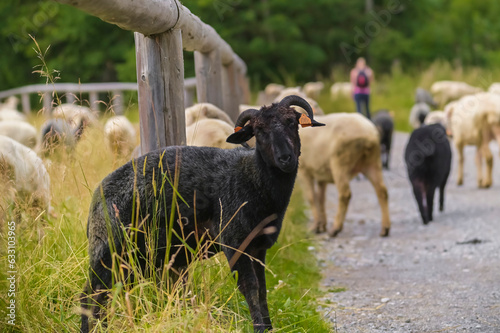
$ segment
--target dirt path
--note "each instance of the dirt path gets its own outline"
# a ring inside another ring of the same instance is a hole
[[[498,146],[492,144],[494,155],[494,186],[488,190],[476,189],[474,157],[475,150],[469,146],[466,150],[466,160],[464,186],[456,186],[456,168],[455,153],[445,199],[445,210],[442,214],[436,211],[433,222],[426,226],[422,224],[406,173],[402,155],[408,136],[397,132],[392,155],[391,170],[383,173],[389,192],[390,210],[392,222],[390,238],[379,238],[380,212],[373,189],[366,180],[353,180],[351,184],[352,198],[342,233],[334,240],[319,235],[319,245],[315,251],[323,268],[325,296],[320,310],[325,312],[337,332],[500,332],[500,161],[498,157]],[[329,224],[331,223],[337,202],[336,188],[332,184],[327,191]]]

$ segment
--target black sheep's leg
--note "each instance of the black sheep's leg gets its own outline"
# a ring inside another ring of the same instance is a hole
[[[435,191],[435,189],[432,185],[432,187],[429,187],[427,190],[426,196],[428,217],[429,221],[433,221],[433,203]]]
[[[91,269],[90,274],[90,278],[87,282],[81,297],[81,305],[83,312],[81,316],[82,322],[80,332],[85,333],[89,332],[92,329],[89,325],[89,315],[94,319],[99,320],[104,318],[106,314],[106,305],[108,294],[108,287],[111,283],[111,271],[105,272],[99,276]]]
[[[246,254],[241,254],[230,270],[238,272],[238,287],[247,302],[252,319],[253,322],[254,332],[258,333],[262,333],[271,328],[271,327],[264,322],[263,314],[261,312],[259,300],[259,282],[252,262]],[[224,251],[229,262],[231,262],[231,259],[236,252],[232,250],[226,249]]]
[[[445,188],[449,174],[449,172],[447,172],[444,178],[444,179],[440,185],[440,189],[439,206],[439,211],[443,211],[444,209],[444,194]]]
[[[427,208],[423,201],[424,201],[423,192],[421,188],[422,187],[417,184],[413,184],[413,190],[415,198],[417,202],[422,219],[424,224],[428,224],[427,213]]]
[[[389,135],[388,142],[386,148],[386,155],[387,153],[386,162],[386,169],[389,170],[390,156],[391,152],[392,138],[392,129]]]
[[[266,329],[272,329],[272,324],[270,318],[267,301],[267,294],[265,272],[265,265],[266,249],[259,251],[254,257],[260,261],[254,260],[253,263],[254,269],[256,273],[259,286],[259,304],[263,319],[265,325],[267,325]]]

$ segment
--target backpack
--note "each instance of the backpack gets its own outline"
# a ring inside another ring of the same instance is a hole
[[[369,80],[367,74],[362,70],[361,69],[358,73],[356,80],[356,86],[363,88],[368,87],[369,85]]]

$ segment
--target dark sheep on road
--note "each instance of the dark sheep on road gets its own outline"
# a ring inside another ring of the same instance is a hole
[[[424,225],[433,220],[433,202],[435,190],[439,187],[440,192],[439,201],[439,210],[443,212],[444,206],[444,192],[446,184],[450,171],[452,154],[445,128],[440,124],[433,124],[424,126],[413,131],[405,150],[405,159],[409,178],[413,187],[413,191]]]
[[[238,286],[248,304],[255,332],[262,332],[272,329],[268,308],[264,266],[266,251],[276,242],[296,179],[300,149],[298,126],[323,126],[313,119],[313,111],[305,100],[296,96],[288,96],[278,103],[263,107],[259,110],[249,109],[241,113],[236,123],[235,132],[226,139],[230,143],[241,144],[256,136],[256,149],[250,149],[241,147],[227,150],[209,147],[175,146],[162,148],[144,155],[127,163],[107,176],[95,191],[90,207],[87,229],[90,261],[89,279],[82,296],[82,307],[89,310],[83,310],[81,332],[89,332],[89,313],[95,318],[103,318],[107,295],[113,280],[119,277],[112,273],[113,257],[120,256],[124,262],[129,262],[130,254],[125,246],[124,235],[138,229],[134,243],[138,249],[135,260],[145,272],[149,266],[160,275],[166,263],[179,272],[189,264],[191,257],[188,251],[171,250],[177,254],[167,252],[167,248],[177,249],[183,246],[189,246],[194,249],[205,244],[211,245],[209,255],[222,250],[230,265],[231,270],[238,272]],[[168,237],[170,208],[174,192],[185,200],[178,200],[171,235],[186,235],[183,240],[175,236]],[[309,115],[296,112],[291,105],[301,106]],[[178,181],[176,191],[164,180],[170,177],[173,184]],[[152,208],[155,200],[159,200],[162,208],[156,211]],[[152,229],[157,231],[157,241],[151,241]],[[154,257],[147,256],[152,248]]]
[[[436,102],[434,100],[432,94],[428,91],[420,87],[419,86],[416,90],[415,95],[415,104],[421,103],[425,103],[434,108],[438,106]]]
[[[374,116],[372,120],[380,134],[381,157],[382,163],[383,168],[389,170],[389,165],[390,155],[394,125],[393,117],[391,115],[388,110],[383,109],[378,111]]]

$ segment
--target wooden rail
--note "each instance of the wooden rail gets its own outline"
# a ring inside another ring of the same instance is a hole
[[[107,92],[112,92],[112,103],[114,112],[120,115],[123,111],[123,104],[122,91],[137,91],[137,83],[108,82],[110,83],[86,83],[82,84],[72,83],[38,84],[25,86],[4,91],[0,91],[0,100],[11,96],[20,95],[23,111],[27,114],[32,111],[29,94],[43,94],[43,102],[44,112],[49,113],[52,108],[53,92],[64,93],[66,102],[70,103],[74,102],[76,95],[89,93],[89,103],[91,108],[97,109],[98,97],[98,93]],[[194,96],[196,89],[196,78],[187,78],[184,82],[185,107],[191,106],[194,102]]]
[[[215,31],[212,27],[204,23],[177,0],[55,0],[61,3],[73,6],[110,23],[115,24],[126,30],[135,31],[138,92],[141,129],[141,151],[147,152],[165,145],[177,145],[186,143],[185,133],[184,96],[182,92],[184,79],[184,67],[182,49],[195,52],[196,81],[198,102],[210,102],[225,110],[234,120],[238,114],[237,104],[248,103],[249,93],[245,63],[233,52],[231,48]]]

